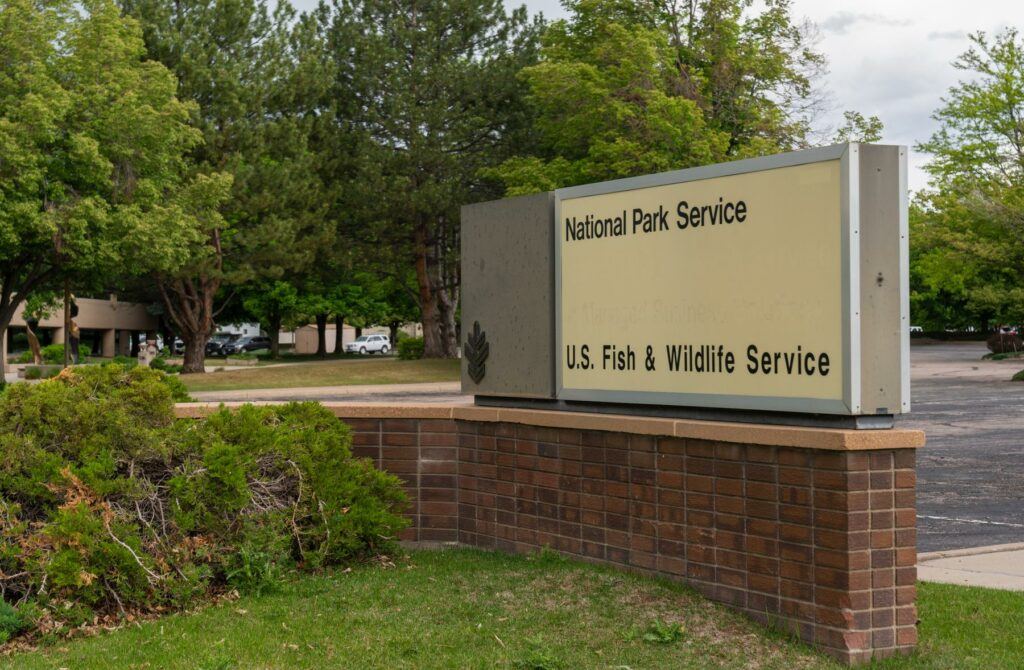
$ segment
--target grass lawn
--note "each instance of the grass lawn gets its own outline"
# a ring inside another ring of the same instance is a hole
[[[275,593],[244,598],[189,615],[175,615],[92,638],[65,642],[1,660],[12,669],[62,668],[73,670],[109,668],[289,669],[316,668],[632,668],[780,668],[839,668],[834,662],[782,636],[771,633],[676,584],[549,557],[513,557],[470,550],[449,550],[441,552],[414,552],[391,569],[364,567],[348,573],[291,579]],[[1024,595],[933,585],[921,585],[921,650],[915,657],[875,665],[880,668],[1018,668],[1024,655]]]
[[[181,379],[190,391],[210,391],[270,388],[284,388],[402,383],[455,381],[459,380],[459,361],[430,359],[406,361],[388,357],[364,357],[362,358],[328,360],[290,365],[269,365],[256,368],[194,375],[182,375]]]

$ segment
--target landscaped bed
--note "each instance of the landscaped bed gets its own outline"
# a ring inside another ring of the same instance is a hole
[[[273,592],[224,602],[190,614],[176,614],[87,639],[51,642],[36,651],[19,653],[3,660],[13,669],[58,668],[218,668],[538,668],[838,668],[832,661],[697,595],[678,584],[563,560],[551,555],[515,557],[463,549],[415,552],[386,566],[374,564],[322,575],[290,576]],[[920,585],[921,641],[918,655],[875,665],[887,669],[1017,668],[1024,655],[1024,594],[926,584]]]
[[[112,365],[71,367],[52,380],[34,384],[14,384],[0,391],[0,643],[27,644],[200,606],[238,591],[257,593],[280,584],[282,573],[345,566],[391,553],[408,504],[398,479],[351,455],[349,429],[320,405],[295,403],[274,408],[247,406],[194,421],[175,421],[174,402],[189,399],[178,378],[149,368]]]

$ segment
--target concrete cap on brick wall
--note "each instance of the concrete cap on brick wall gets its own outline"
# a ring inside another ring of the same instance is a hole
[[[576,412],[480,407],[467,403],[436,404],[346,403],[324,402],[324,406],[340,418],[421,419],[449,419],[466,421],[523,424],[545,427],[618,432],[645,435],[690,438],[721,442],[843,451],[891,449],[915,449],[925,446],[925,437],[923,431],[899,429],[873,430],[855,430],[663,418]],[[178,403],[175,414],[180,418],[200,418],[216,411],[221,407],[236,407],[246,403]],[[258,405],[284,404],[279,402],[253,402]]]

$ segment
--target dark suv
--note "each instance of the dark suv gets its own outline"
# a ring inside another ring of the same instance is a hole
[[[270,348],[270,338],[265,336],[250,336],[241,338],[223,345],[220,350],[223,355],[231,355],[243,352],[248,352]]]
[[[225,355],[223,352],[223,347],[237,340],[240,336],[234,334],[222,333],[217,333],[206,343],[206,356],[216,356]]]

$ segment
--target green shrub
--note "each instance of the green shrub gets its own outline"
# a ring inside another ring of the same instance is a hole
[[[62,364],[64,361],[64,343],[55,343],[41,347],[41,353],[44,363],[53,364]],[[89,346],[80,342],[79,349],[79,356],[83,360],[91,355],[91,350]],[[31,361],[31,353],[29,353],[29,361]]]
[[[42,378],[42,369],[38,367],[26,367],[24,373],[24,378],[27,380],[38,380]]]
[[[1023,370],[1014,374],[1012,378],[1012,381],[1024,381],[1024,370]]]
[[[28,337],[26,332],[15,332],[10,339],[10,348],[16,350],[24,347],[28,347],[29,345]]]
[[[398,357],[403,360],[414,360],[422,358],[424,353],[424,341],[422,337],[411,337],[399,341],[397,346],[398,348]]]
[[[25,630],[31,626],[31,622],[13,606],[5,601],[0,600],[0,644],[5,643],[13,637]]]
[[[398,479],[351,455],[349,429],[316,403],[224,409],[201,421],[174,419],[173,402],[188,397],[178,379],[153,369],[112,364],[65,369],[56,379],[35,385],[13,384],[0,399],[0,572],[6,576],[2,601],[16,603],[45,629],[69,630],[93,618],[128,611],[153,612],[185,606],[221,590],[236,588],[260,592],[273,588],[285,571],[332,565],[390,551],[393,539],[406,523],[400,514],[407,503]],[[0,609],[0,631],[23,632],[24,628],[9,623]]]
[[[168,374],[175,374],[180,373],[183,368],[183,365],[173,364],[174,365],[168,363],[166,357],[159,355],[150,364],[151,368],[165,372]]]
[[[27,350],[21,352],[16,359],[15,362],[21,364],[30,363],[34,362],[33,354],[32,354],[31,350]]]
[[[132,368],[138,366],[138,360],[132,357],[120,355],[118,355],[113,358],[111,362],[116,364],[125,366],[127,368]]]

